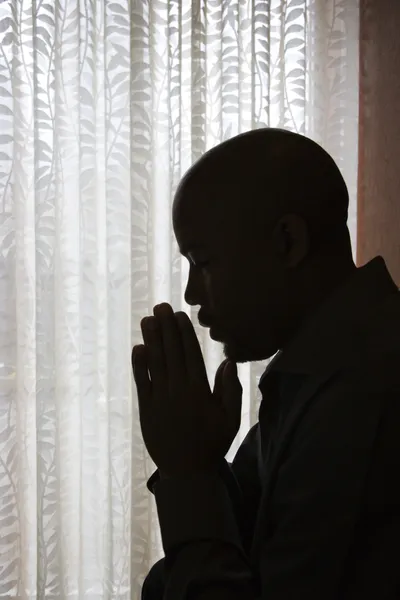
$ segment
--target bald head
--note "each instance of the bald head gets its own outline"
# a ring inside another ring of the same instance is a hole
[[[173,204],[173,227],[181,253],[188,259],[190,267],[185,299],[189,305],[200,305],[199,320],[211,325],[210,337],[224,342],[224,354],[236,362],[267,359],[286,343],[304,317],[332,287],[353,271],[354,266],[347,226],[348,194],[343,178],[331,157],[318,145],[306,137],[282,130],[269,128],[249,132],[235,137],[210,150],[188,171],[179,186]]]
[[[235,223],[239,217],[242,228],[247,224],[254,229],[256,224],[272,227],[283,214],[291,212],[302,216],[308,224],[310,236],[316,243],[346,228],[349,198],[345,182],[335,162],[323,148],[307,137],[285,130],[273,128],[264,128],[238,135],[222,143],[205,153],[186,174],[180,184],[175,197],[173,217],[177,216],[177,210],[184,202],[188,211],[197,209],[196,203],[201,202],[203,212],[212,210],[216,219],[226,221],[232,216]]]

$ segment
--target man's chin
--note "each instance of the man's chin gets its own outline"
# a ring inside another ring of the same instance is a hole
[[[251,349],[231,343],[223,343],[223,353],[226,358],[231,360],[239,364],[243,364],[249,362],[253,362],[265,360],[269,359],[277,352],[275,351],[260,350],[249,348]]]
[[[259,358],[255,358],[252,352],[247,349],[243,348],[231,343],[223,343],[223,353],[225,357],[235,362],[236,363],[241,364],[256,360]]]
[[[242,343],[239,341],[234,339],[221,330],[211,327],[210,330],[210,338],[223,344],[223,353],[226,358],[240,364],[265,360],[270,358],[275,354],[277,350],[272,348],[250,346]]]

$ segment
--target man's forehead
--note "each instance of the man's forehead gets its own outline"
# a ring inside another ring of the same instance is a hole
[[[190,202],[190,198],[186,205],[181,205],[174,215],[173,224],[176,238],[179,246],[180,252],[184,255],[191,251],[196,250],[209,249],[215,242],[216,236],[219,237],[223,228],[221,227],[222,221],[222,214],[210,205],[201,204],[201,202]]]
[[[172,210],[173,225],[179,246],[184,251],[189,245],[191,250],[196,244],[196,248],[209,247],[217,240],[226,239],[230,234],[232,229],[237,227],[240,195],[237,185],[233,185],[233,178],[229,181],[222,177],[218,179],[205,177],[211,172],[202,170],[185,176],[178,187],[174,200]]]
[[[199,189],[195,191],[189,190],[174,200],[172,217],[174,228],[181,230],[188,230],[191,232],[200,232],[205,229],[211,228],[215,222],[219,220],[221,215],[216,198],[211,197],[211,194]]]
[[[179,218],[174,219],[174,229],[176,237],[181,253],[185,255],[194,248],[198,249],[204,246],[211,241],[213,227],[211,222],[207,219],[206,220],[204,213],[198,216],[193,209],[192,211],[179,212]]]

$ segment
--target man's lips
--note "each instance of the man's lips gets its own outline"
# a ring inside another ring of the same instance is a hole
[[[199,323],[202,327],[205,327],[210,329],[209,334],[211,338],[211,339],[219,341],[221,339],[219,330],[214,327],[214,323],[210,320],[206,319],[204,319],[203,315],[198,315],[198,319]]]
[[[211,322],[202,318],[203,317],[198,316],[198,320],[200,325],[203,327],[207,327],[207,328],[211,327]]]
[[[199,322],[202,327],[211,327],[212,324],[210,319],[204,318],[202,314],[198,313],[197,318]]]

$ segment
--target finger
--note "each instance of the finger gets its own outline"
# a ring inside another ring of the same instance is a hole
[[[175,315],[181,333],[184,352],[185,363],[188,377],[202,385],[206,383],[209,388],[207,373],[200,345],[192,323],[186,313],[182,311],[177,311]]]
[[[225,359],[219,366],[216,372],[214,382],[213,395],[220,399],[222,399],[223,387],[223,375],[224,369],[227,363],[228,363],[228,359]]]
[[[223,372],[223,385],[222,400],[225,410],[230,428],[234,435],[239,431],[241,421],[242,403],[242,395],[243,389],[237,374],[237,366],[235,362],[229,361]]]
[[[149,376],[146,355],[146,348],[142,345],[138,345],[133,348],[132,353],[132,364],[133,374],[138,394],[139,408],[141,411],[150,405],[152,394],[152,385]]]
[[[160,328],[158,323],[156,317],[152,316],[143,318],[141,322],[141,328],[146,350],[147,363],[154,392],[162,391],[166,389],[167,379],[166,365],[162,341]]]
[[[173,388],[182,383],[182,378],[186,376],[186,369],[184,353],[182,341],[182,336],[172,307],[167,303],[163,303],[154,307],[153,312],[157,319],[160,326],[161,336],[164,352],[164,357],[166,364],[168,383]]]

